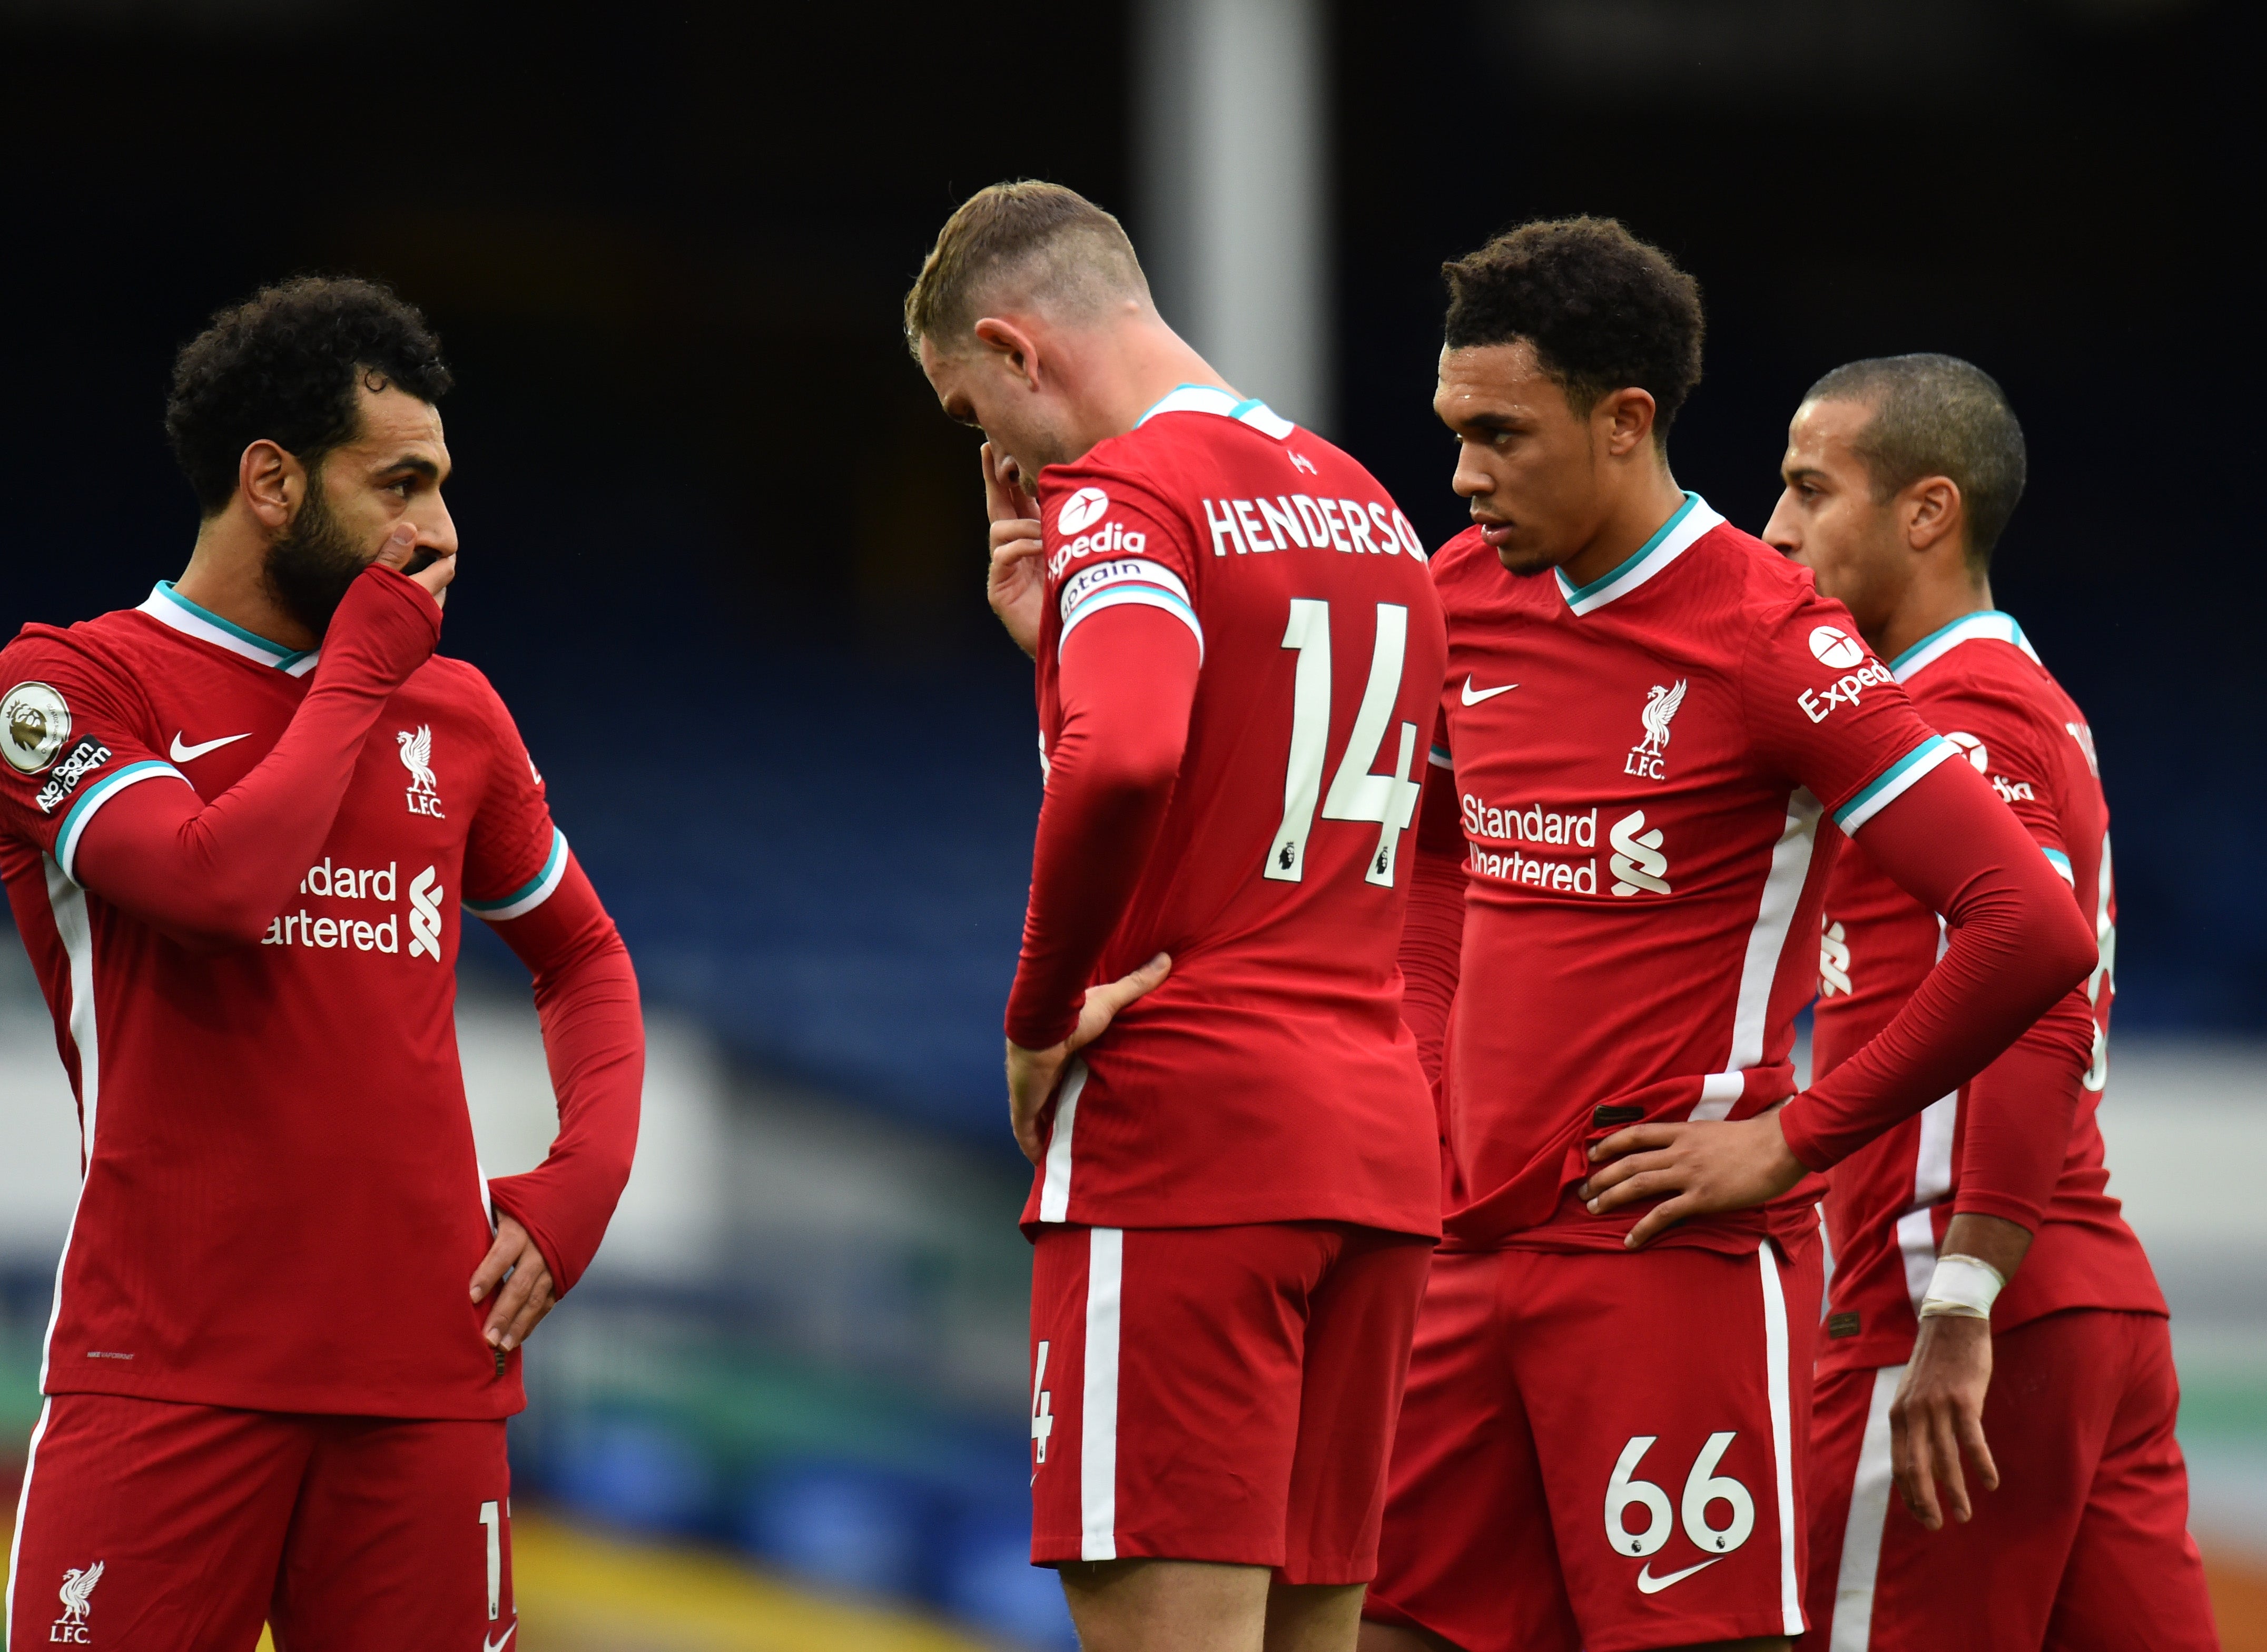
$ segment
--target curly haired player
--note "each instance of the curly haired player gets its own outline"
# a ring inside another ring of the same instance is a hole
[[[1989,787],[1933,731],[1810,576],[1676,487],[1666,459],[1668,427],[1699,376],[1702,319],[1696,283],[1611,220],[1527,224],[1447,268],[1451,296],[1434,408],[1460,441],[1455,483],[1475,522],[1432,559],[1450,645],[1403,955],[1410,1024],[1437,1063],[1450,1179],[1444,1234],[1417,1328],[1364,1648],[1536,1652],[1785,1644],[1802,1632],[1803,1458],[1820,1267],[1816,1183],[1802,1179],[1986,1062],[2093,967],[2092,929]],[[1876,1039],[1825,1083],[1793,1100],[1793,1015],[1810,994],[1828,816],[1953,926],[1945,965]],[[1638,1157],[1594,1167],[1592,1146],[1625,1127],[1698,1119],[1731,1149],[1732,1191],[1764,1207],[1722,1215],[1723,1186]]]
[[[373,283],[309,278],[263,290],[180,352],[166,425],[203,515],[187,570],[138,606],[67,628],[28,625],[0,654],[0,873],[48,1003],[80,1109],[84,1181],[59,1274],[10,1568],[9,1641],[249,1652],[267,1619],[293,1652],[504,1644],[512,1636],[505,1418],[523,1406],[517,1347],[591,1260],[627,1176],[636,1132],[643,1044],[635,979],[614,928],[547,812],[543,784],[496,693],[475,669],[434,654],[459,545],[441,491],[451,465],[436,404],[451,378],[422,316]],[[531,969],[562,1124],[547,1162],[526,1174],[482,1181],[453,1040],[454,967],[465,912],[488,921]],[[77,1578],[65,1620],[48,1620],[56,1580]]]

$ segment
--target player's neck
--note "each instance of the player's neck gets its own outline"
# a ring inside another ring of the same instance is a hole
[[[1914,579],[1886,620],[1877,628],[1878,635],[1868,629],[1865,639],[1881,659],[1893,661],[1924,639],[1970,613],[1989,610],[1995,606],[1987,577],[1968,576],[1964,568],[1933,577],[1925,574]]]
[[[268,547],[265,538],[226,510],[202,524],[188,566],[173,584],[177,596],[281,648],[294,650],[314,649],[321,640],[281,606],[268,588],[263,574]]]
[[[1561,566],[1565,576],[1579,588],[1605,576],[1641,549],[1684,504],[1684,496],[1662,459],[1644,466],[1639,474],[1629,477],[1588,543]]]
[[[1114,328],[1100,365],[1099,401],[1108,429],[1097,434],[1097,440],[1131,431],[1143,415],[1175,389],[1190,384],[1215,386],[1235,396],[1238,393],[1215,369],[1158,318],[1147,318]]]

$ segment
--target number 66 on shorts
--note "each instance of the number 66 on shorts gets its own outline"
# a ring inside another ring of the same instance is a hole
[[[1697,1548],[1724,1555],[1746,1544],[1755,1527],[1755,1503],[1746,1486],[1738,1479],[1713,1473],[1737,1435],[1735,1429],[1711,1434],[1685,1480],[1681,1506],[1684,1532]],[[1659,1553],[1669,1542],[1672,1523],[1669,1499],[1658,1485],[1632,1478],[1634,1471],[1659,1436],[1633,1435],[1622,1450],[1606,1489],[1605,1520],[1609,1540],[1632,1555],[1645,1557]],[[1626,1510],[1634,1503],[1649,1512],[1650,1523],[1641,1533],[1627,1529]],[[1722,1529],[1708,1524],[1708,1505],[1720,1501],[1730,1505],[1731,1519]]]
[[[1597,1652],[1801,1634],[1810,1371],[1821,1288],[1820,1246],[1814,1230],[1767,1240],[1742,1255],[1684,1242],[1638,1252],[1444,1249],[1434,1257],[1396,1437],[1379,1564],[1365,1614],[1426,1629],[1471,1652]]]

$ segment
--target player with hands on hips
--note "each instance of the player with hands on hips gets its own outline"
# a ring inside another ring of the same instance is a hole
[[[1809,1381],[1822,1277],[1817,1181],[1808,1177],[1988,1062],[2092,966],[2093,940],[2062,885],[1986,784],[1926,723],[1811,577],[1678,486],[1669,464],[1669,427],[1699,377],[1703,319],[1697,283],[1614,221],[1581,218],[1525,224],[1454,264],[1434,408],[1456,442],[1453,484],[1473,523],[1431,558],[1449,639],[1401,954],[1407,1022],[1438,1074],[1449,1195],[1399,1420],[1365,1652],[1577,1652],[1577,1648],[1779,1648],[1816,1629],[1803,1609]],[[1793,1101],[1794,1017],[1816,985],[1818,911],[1839,836],[1848,833],[1953,921],[1942,974],[1822,1085]],[[1690,1133],[1681,1157],[1610,1174],[1590,1154],[1645,1132]]]
[[[948,221],[906,305],[906,337],[947,415],[982,429],[993,608],[1033,662],[1044,785],[1022,952],[1004,1022],[1012,1127],[1036,1170],[1023,1222],[1034,1245],[1031,1362],[1033,1562],[1058,1568],[1083,1646],[1106,1652],[1351,1652],[1375,1550],[1387,1446],[1440,1206],[1436,1132],[1393,960],[1409,891],[1409,845],[1445,644],[1420,542],[1380,484],[1346,453],[1229,385],[1160,318],[1118,222],[1068,189],[1023,182],[982,190]]]

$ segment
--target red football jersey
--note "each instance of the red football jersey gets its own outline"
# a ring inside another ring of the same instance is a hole
[[[1685,504],[1629,560],[1591,584],[1508,573],[1474,528],[1442,548],[1432,565],[1448,617],[1450,652],[1438,764],[1451,769],[1466,843],[1470,904],[1444,1061],[1443,1110],[1459,1198],[1447,1225],[1456,1243],[1620,1249],[1637,1208],[1592,1217],[1574,1195],[1589,1144],[1633,1121],[1749,1117],[1793,1093],[1793,1018],[1814,990],[1811,945],[1831,849],[1817,837],[1824,816],[1855,830],[1955,751],[1923,723],[1889,674],[1866,650],[1845,608],[1817,596],[1810,576],[1687,494]],[[1808,1180],[1772,1208],[1680,1223],[1656,1243],[1750,1251],[1771,1222],[1808,1222],[1819,1186]]]
[[[208,801],[234,787],[275,745],[309,688],[317,656],[286,652],[159,586],[142,606],[65,628],[29,626],[0,653],[7,719],[0,772],[0,872],[48,1003],[82,1117],[84,1182],[60,1271],[42,1387],[263,1410],[449,1419],[499,1418],[524,1405],[516,1352],[501,1368],[481,1334],[488,1306],[469,1301],[468,1280],[491,1240],[487,1185],[477,1161],[454,1040],[455,966],[464,910],[501,920],[532,911],[557,887],[569,859],[529,757],[494,689],[471,665],[436,657],[396,690],[370,738],[323,851],[259,946],[193,951],[79,886],[72,876],[81,834],[107,802],[135,784],[188,785]]]
[[[1407,895],[1407,849],[1446,654],[1441,612],[1418,538],[1380,484],[1346,454],[1264,407],[1210,387],[1182,386],[1148,412],[1135,429],[1039,477],[1048,591],[1037,677],[1042,757],[1062,726],[1057,664],[1065,637],[1113,606],[1134,603],[1175,615],[1196,637],[1201,662],[1183,760],[1161,830],[1094,979],[1111,980],[1164,950],[1176,960],[1169,980],[1130,1008],[1068,1070],[1024,1220],[1147,1229],[1328,1218],[1427,1235],[1439,1231],[1438,1157],[1429,1092],[1401,1016],[1398,945]]]
[[[1889,664],[1921,712],[1984,774],[2066,878],[2095,928],[2102,960],[2086,986],[2096,1024],[2095,1051],[2051,1200],[2021,1268],[1993,1308],[1999,1331],[2069,1307],[2166,1311],[2142,1247],[2106,1192],[2108,1174],[2096,1111],[2108,1073],[2108,1027],[2114,990],[2115,904],[2107,808],[2089,724],[2037,657],[2013,617],[1990,610],[1968,615],[1918,642]],[[1898,1365],[1908,1358],[1917,1330],[1917,1306],[1932,1275],[1942,1236],[1962,1202],[1961,1163],[1966,1139],[1965,1086],[1890,1130],[1833,1168],[1827,1209],[1834,1265],[1822,1369]],[[1917,990],[1940,955],[1940,921],[1852,844],[1837,862],[1824,901],[1814,1060],[1822,1077],[1866,1044]]]

